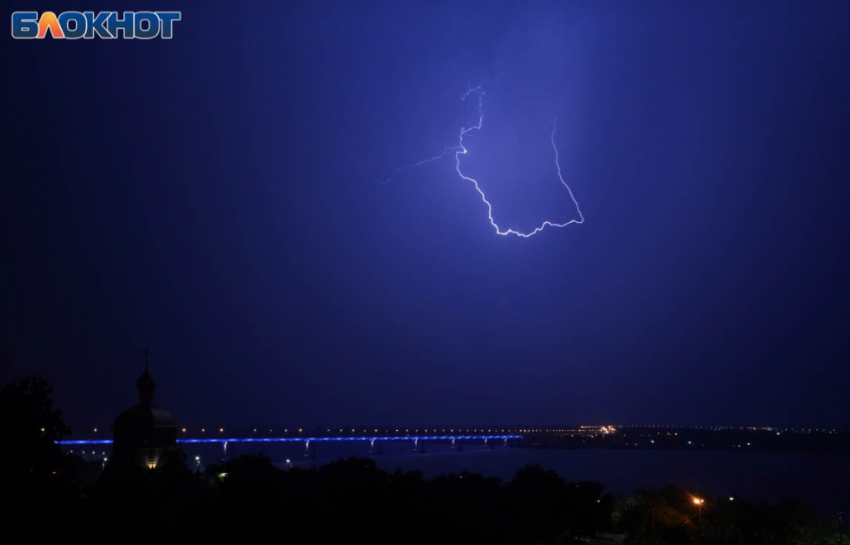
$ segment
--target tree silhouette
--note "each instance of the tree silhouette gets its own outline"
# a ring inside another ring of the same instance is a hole
[[[61,411],[53,408],[52,389],[47,380],[39,376],[31,376],[18,381],[6,384],[0,391],[0,419],[5,427],[0,437],[0,465],[5,473],[19,476],[32,473],[41,475],[48,474],[53,475],[59,469],[62,453],[56,442],[71,433],[71,428],[61,420]]]

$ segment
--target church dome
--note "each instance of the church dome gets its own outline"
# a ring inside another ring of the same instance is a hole
[[[121,412],[116,419],[113,428],[117,430],[132,429],[171,428],[176,428],[177,424],[173,416],[167,411],[161,408],[151,405],[137,405]]]
[[[140,392],[144,391],[148,391],[152,392],[156,388],[156,383],[153,378],[149,372],[147,364],[145,365],[145,369],[142,375],[136,380],[137,388]]]
[[[137,456],[147,464],[151,464],[150,460],[154,460],[154,466],[158,456],[159,449],[175,447],[177,438],[177,424],[174,418],[168,411],[153,404],[153,397],[156,385],[146,363],[144,373],[137,379],[136,384],[138,391],[138,404],[120,413],[113,425],[113,453],[120,456]]]

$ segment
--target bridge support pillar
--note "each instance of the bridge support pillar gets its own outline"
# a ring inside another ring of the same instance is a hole
[[[312,442],[308,440],[309,441],[305,441],[305,452],[304,457],[306,458],[315,459],[317,455],[315,442]],[[313,443],[312,446],[311,448],[311,443]]]
[[[451,441],[451,450],[462,451],[462,446],[460,442],[458,441],[456,437],[453,437]]]
[[[416,452],[425,452],[424,443],[419,438],[415,438],[414,441],[414,446],[413,451]]]
[[[381,455],[381,442],[375,439],[371,439],[370,442],[370,452],[369,450],[370,455],[376,456]]]

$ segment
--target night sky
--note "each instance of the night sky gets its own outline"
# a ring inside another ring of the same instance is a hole
[[[717,2],[413,2],[55,2],[5,2],[6,24],[13,10],[183,10],[172,40],[13,41],[8,31],[0,41],[4,98],[0,116],[0,378],[3,382],[38,372],[53,382],[57,402],[75,427],[109,426],[119,411],[135,402],[134,383],[149,347],[158,401],[186,425],[334,424],[419,425],[590,423],[850,426],[846,390],[850,374],[850,218],[850,4],[846,0]],[[469,143],[463,169],[479,179],[501,227],[529,230],[546,219],[563,222],[575,217],[575,209],[557,178],[550,138],[555,118],[561,167],[586,221],[524,239],[496,235],[473,185],[457,176],[453,156],[402,172],[382,185],[395,169],[439,154],[476,120],[475,104],[460,99],[470,86],[483,86],[484,126]]]

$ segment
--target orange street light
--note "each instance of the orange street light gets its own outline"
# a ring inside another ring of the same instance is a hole
[[[697,506],[698,510],[698,521],[700,525],[701,523],[701,510],[704,503],[704,499],[698,498],[693,498],[693,503]]]

